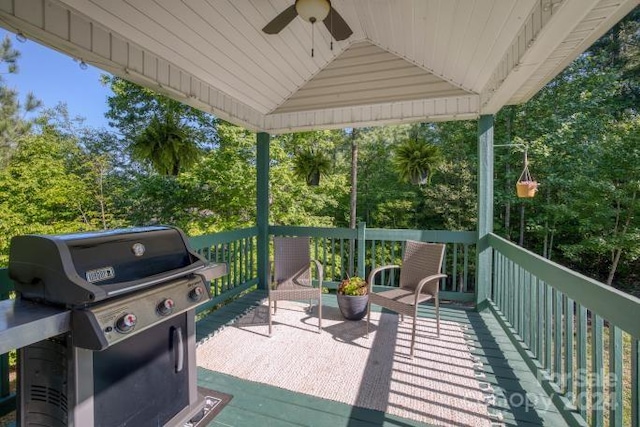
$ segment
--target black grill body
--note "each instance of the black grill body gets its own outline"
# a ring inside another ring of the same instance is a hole
[[[173,277],[183,276],[205,266],[205,261],[189,248],[185,235],[178,228],[158,226],[61,235],[25,235],[12,238],[10,247],[9,274],[22,298],[46,303],[77,307],[95,303],[119,295],[152,286]]]
[[[118,427],[180,427],[202,411],[203,403],[197,391],[195,351],[195,307],[211,299],[208,281],[226,274],[226,265],[209,265],[189,247],[187,239],[178,228],[161,226],[55,236],[30,235],[16,237],[11,241],[9,271],[21,299],[67,308],[71,313],[70,332],[19,349],[19,385],[18,426],[23,427],[47,426]]]

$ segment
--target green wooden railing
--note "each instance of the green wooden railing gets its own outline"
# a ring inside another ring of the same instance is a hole
[[[493,265],[492,308],[504,327],[512,333],[512,338],[543,386],[572,425],[611,426],[639,426],[640,396],[639,379],[640,299],[636,298],[549,261],[491,233],[487,242],[493,249]]]
[[[339,281],[353,273],[364,276],[373,268],[387,264],[400,264],[405,240],[412,240],[447,243],[447,252],[442,269],[450,276],[441,283],[443,298],[471,302],[475,285],[475,232],[460,232],[368,229],[362,224],[356,229],[271,226],[269,230],[270,235],[310,236],[312,240],[312,255],[324,264],[326,283],[329,287],[336,286]],[[190,238],[190,244],[198,252],[210,261],[226,263],[229,269],[229,274],[212,282],[211,287],[213,299],[200,307],[198,311],[210,309],[230,298],[258,284],[257,265],[257,227],[199,236]],[[0,398],[0,415],[15,408],[15,395],[11,393],[9,385],[9,364],[7,355],[1,355]],[[7,299],[14,286],[8,278],[6,269],[0,269],[0,298]],[[381,278],[387,284],[397,283],[398,277],[392,273]]]
[[[412,240],[448,244],[442,270],[449,276],[441,281],[441,298],[459,301],[473,301],[475,285],[475,252],[476,232],[468,232],[386,229],[368,229],[361,223],[357,229],[337,228],[324,228],[273,226],[269,227],[269,234],[277,236],[311,236],[312,256],[323,264],[325,275],[325,286],[331,288],[336,287],[339,281],[350,275],[358,275],[364,278],[374,267],[391,264],[401,264],[405,240]],[[381,283],[388,285],[398,285],[398,273],[392,269],[391,273],[383,273],[380,277]]]
[[[257,227],[199,236],[189,238],[192,247],[209,261],[227,264],[229,273],[221,278],[211,282],[212,300],[198,307],[198,313],[207,310],[247,290],[258,283],[257,268]]]

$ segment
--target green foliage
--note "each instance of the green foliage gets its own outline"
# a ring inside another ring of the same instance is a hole
[[[152,117],[148,125],[133,141],[129,147],[133,159],[143,163],[150,163],[155,171],[163,175],[177,176],[180,172],[189,168],[198,160],[200,150],[189,138],[189,132],[186,126],[171,112],[162,118]]]
[[[86,158],[74,140],[62,137],[51,130],[39,135],[29,135],[20,140],[13,155],[5,168],[0,171],[0,252],[2,256],[0,264],[5,264],[9,240],[12,235],[31,233],[46,233],[51,234],[100,228],[99,213],[91,180],[92,172],[85,162]]]
[[[425,184],[430,182],[432,174],[441,160],[442,156],[438,147],[423,140],[413,139],[409,139],[402,142],[395,148],[394,157],[394,162],[401,179],[412,184]]]
[[[357,296],[368,295],[368,286],[365,280],[358,276],[354,276],[349,278],[342,280],[338,287],[337,292],[340,295]]]
[[[24,114],[35,111],[40,106],[40,102],[30,93],[26,95],[24,103],[20,102],[16,91],[5,86],[2,76],[3,72],[10,73],[16,73],[18,70],[18,61],[20,53],[13,48],[10,37],[6,36],[0,45],[0,65],[6,66],[6,71],[0,71],[0,167],[5,166],[16,147],[18,139],[29,132],[33,121],[24,119]]]
[[[306,149],[296,153],[294,161],[294,171],[298,177],[305,179],[308,185],[318,185],[320,177],[329,173],[331,167],[331,163],[328,157],[323,152],[310,149]]]

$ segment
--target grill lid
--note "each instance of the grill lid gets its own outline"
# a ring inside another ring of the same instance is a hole
[[[86,305],[159,284],[172,279],[190,274],[205,266],[206,262],[189,247],[186,237],[177,227],[155,226],[61,235],[27,235],[14,237],[11,241],[9,263],[9,275],[16,283],[16,290],[24,298],[72,307]]]

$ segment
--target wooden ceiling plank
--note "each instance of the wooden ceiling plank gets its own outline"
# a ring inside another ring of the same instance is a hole
[[[210,44],[207,39],[194,29],[193,25],[201,22],[200,18],[192,24],[181,20],[180,16],[173,14],[188,11],[181,3],[172,3],[180,8],[167,10],[155,0],[135,0],[135,7],[130,0],[125,0],[126,4],[130,5],[130,12],[148,18],[139,20],[138,25],[143,26],[149,34],[155,32],[157,39],[165,45],[174,45],[181,53],[184,58],[202,69],[216,69],[220,72],[225,72],[241,85],[234,87],[234,93],[243,92],[245,96],[250,96],[251,91],[263,97],[263,102],[267,105],[280,96],[271,85],[262,84],[259,75],[254,74],[252,69],[240,65],[228,51],[229,46],[223,43],[214,45]],[[184,25],[178,27],[184,31],[176,32],[176,20]]]
[[[282,97],[287,95],[295,84],[287,81],[287,76],[283,76],[278,70],[275,64],[270,61],[270,56],[263,53],[269,47],[265,46],[258,50],[245,36],[245,34],[240,32],[228,22],[226,14],[231,14],[233,10],[225,10],[224,15],[219,14],[216,10],[206,7],[206,3],[202,1],[195,1],[188,3],[176,2],[172,0],[156,0],[167,10],[180,19],[183,23],[187,24],[197,32],[210,44],[214,41],[225,40],[225,42],[217,44],[226,47],[226,54],[234,58],[246,70],[254,70],[255,78],[261,79],[264,77],[266,83]],[[227,2],[216,2],[222,6]],[[242,18],[236,21],[243,22]],[[285,84],[289,82],[289,87]]]

